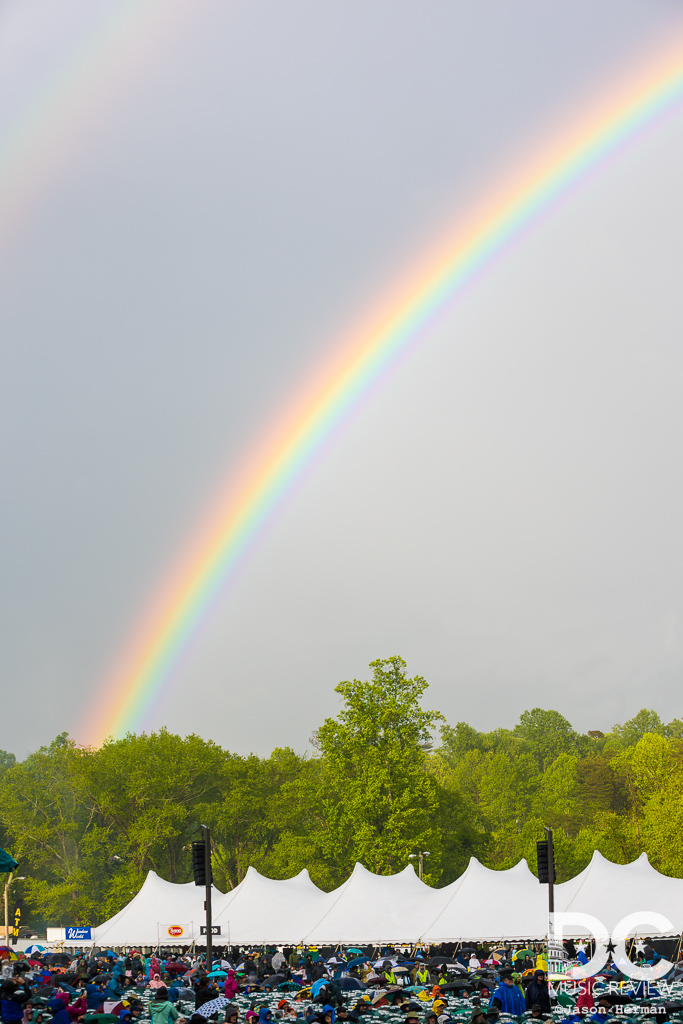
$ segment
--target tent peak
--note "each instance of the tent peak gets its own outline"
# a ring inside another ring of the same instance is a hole
[[[469,862],[466,871],[462,874],[481,872],[492,876],[501,877],[512,874],[519,875],[533,874],[530,870],[527,862],[525,858],[521,858],[517,863],[508,868],[490,868],[479,861],[476,857],[472,856]]]

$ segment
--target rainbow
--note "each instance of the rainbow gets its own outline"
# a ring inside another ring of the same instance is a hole
[[[226,491],[193,538],[184,556],[166,581],[113,672],[102,682],[100,703],[91,710],[85,732],[93,744],[141,728],[166,685],[173,670],[212,605],[286,495],[329,438],[407,348],[423,335],[434,319],[490,261],[593,168],[673,107],[683,97],[683,46],[680,42],[597,100],[592,97],[590,107],[545,144],[499,185],[484,196],[465,224],[461,222],[434,251],[371,312],[333,347],[334,357],[308,381],[246,459],[243,471],[233,476]]]

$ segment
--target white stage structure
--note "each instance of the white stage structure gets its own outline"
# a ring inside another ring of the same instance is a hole
[[[357,863],[350,878],[330,894],[316,888],[306,869],[291,879],[275,880],[262,876],[251,866],[242,882],[227,895],[213,889],[213,923],[222,929],[214,941],[219,945],[397,943],[542,939],[547,933],[547,886],[540,885],[524,860],[509,870],[493,871],[472,858],[462,877],[440,889],[431,888],[418,879],[411,864],[396,875],[376,876]],[[576,877],[555,887],[556,911],[579,911],[596,917],[611,931],[620,919],[633,912],[656,911],[671,920],[674,934],[683,933],[683,879],[673,879],[656,872],[644,854],[630,865],[616,865],[595,852],[589,865]],[[92,941],[71,945],[126,946],[178,946],[205,941],[200,929],[204,921],[204,890],[191,883],[181,885],[165,882],[151,870],[139,894],[113,918],[92,930]]]

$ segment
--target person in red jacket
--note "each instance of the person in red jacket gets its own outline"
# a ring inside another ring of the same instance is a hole
[[[595,1011],[595,1004],[593,994],[593,989],[595,982],[595,978],[590,977],[580,981],[579,985],[580,993],[577,999],[577,1012],[583,1015],[587,1015]]]
[[[235,972],[233,969],[229,969],[224,984],[224,993],[225,997],[232,1001],[239,989],[239,985],[237,981]]]

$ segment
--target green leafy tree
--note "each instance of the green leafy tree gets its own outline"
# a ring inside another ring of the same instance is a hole
[[[487,754],[485,767],[481,775],[479,807],[485,822],[493,831],[504,827],[509,824],[523,824],[531,812],[536,782],[536,763],[532,754],[524,752],[521,748],[513,748],[507,751],[503,749]]]
[[[119,741],[108,740],[89,762],[87,788],[102,825],[98,840],[109,852],[131,867],[136,877],[143,879],[150,868],[174,883],[188,881],[191,877],[190,843],[198,834],[200,823],[196,807],[217,796],[225,756],[220,747],[193,734],[183,738],[162,729],[157,733],[127,736]]]
[[[527,741],[532,754],[536,759],[541,771],[545,771],[556,759],[561,754],[573,754],[577,752],[577,735],[568,720],[557,711],[535,708],[521,714],[519,723],[514,730],[515,735]]]
[[[622,747],[635,746],[642,737],[649,733],[661,735],[666,735],[667,728],[662,722],[660,716],[653,710],[641,709],[635,717],[622,725],[615,725],[611,733],[618,741]]]
[[[465,871],[471,857],[486,858],[490,840],[483,829],[477,812],[468,799],[458,790],[450,790],[439,786],[439,827],[441,846],[440,877],[434,868],[429,870],[430,884],[446,885],[453,881]]]
[[[546,817],[531,816],[521,825],[509,825],[497,831],[493,837],[491,855],[487,861],[487,866],[503,869],[512,867],[524,858],[533,874],[537,875],[537,842],[546,838],[544,827],[548,822]],[[578,850],[572,836],[563,827],[554,827],[553,832],[554,853],[557,881],[562,882],[573,876],[585,867],[590,857],[586,858],[582,850]]]
[[[576,776],[579,759],[575,754],[561,753],[548,767],[539,779],[539,783],[533,794],[533,808],[535,813],[544,818],[545,824],[555,828],[562,827],[565,833],[571,833],[580,817],[582,808],[579,796]]]
[[[48,746],[31,755],[24,762],[7,767],[0,783],[0,815],[8,836],[11,840],[15,858],[20,861],[22,872],[29,876],[24,884],[27,900],[49,921],[80,924],[91,923],[99,895],[96,865],[88,855],[85,841],[97,825],[95,812],[85,784],[88,763],[92,755],[61,734]]]
[[[16,764],[16,759],[15,755],[4,750],[0,750],[0,787],[5,772]],[[5,848],[8,843],[8,832],[0,816],[0,848]]]
[[[426,750],[430,747],[435,726],[443,719],[439,712],[423,710],[420,703],[428,683],[421,677],[407,678],[404,660],[397,656],[371,662],[372,678],[368,681],[353,680],[340,683],[336,689],[345,702],[337,719],[327,719],[316,735],[323,764],[320,799],[323,823],[314,836],[324,860],[334,859],[341,877],[346,875],[357,859],[376,873],[391,873],[406,866],[410,854],[419,848],[431,850],[430,871],[439,875],[442,845],[438,827],[439,791],[437,780],[426,771]]]
[[[525,857],[535,872],[535,845],[547,824],[553,828],[559,881],[584,869],[596,849],[613,861],[627,863],[645,850],[658,870],[683,878],[683,861],[678,840],[683,824],[683,723],[676,718],[666,726],[655,712],[646,709],[608,735],[596,730],[580,736],[559,712],[537,708],[524,712],[514,729],[499,727],[484,733],[461,721],[451,728],[438,713],[421,707],[428,683],[419,676],[409,678],[402,658],[373,661],[371,679],[340,682],[341,711],[317,730],[312,757],[281,747],[267,757],[241,757],[195,735],[181,737],[164,730],[108,742],[99,750],[80,749],[65,733],[21,762],[0,751],[0,844],[20,860],[26,901],[42,924],[95,924],[117,912],[137,892],[150,868],[173,882],[191,879],[190,846],[202,822],[212,827],[215,879],[224,891],[239,884],[250,865],[273,878],[289,877],[306,867],[317,884],[329,890],[345,880],[357,859],[379,873],[400,871],[418,849],[429,850],[426,880],[443,885],[458,877],[474,854],[492,868],[506,868]],[[442,738],[437,750],[431,749],[436,728]]]
[[[308,761],[289,748],[273,750],[269,758],[260,758],[252,754],[248,757],[225,754],[218,798],[202,808],[203,821],[211,827],[216,880],[225,890],[235,887],[241,881],[250,865],[273,877],[287,877],[308,864],[301,863],[293,841],[300,827],[305,833],[305,822],[301,822],[301,795],[297,790],[297,783],[305,776],[307,787],[311,782]]]
[[[582,828],[590,823],[598,813],[610,812],[616,814],[623,813],[629,803],[624,781],[615,769],[610,758],[597,753],[581,758],[576,767],[576,796],[579,807],[579,820]]]
[[[589,827],[579,831],[574,838],[578,857],[587,864],[596,849],[608,859],[616,863],[629,863],[635,859],[643,852],[639,830],[633,819],[628,816],[609,812],[598,812]]]
[[[665,762],[660,760],[659,766],[654,769],[655,777],[641,813],[641,832],[643,845],[653,866],[664,873],[676,877],[683,877],[683,850],[680,842],[681,830],[683,826],[683,769],[679,756],[674,756],[667,767]],[[675,740],[675,754],[677,755],[680,741]],[[650,737],[645,736],[641,743]]]

